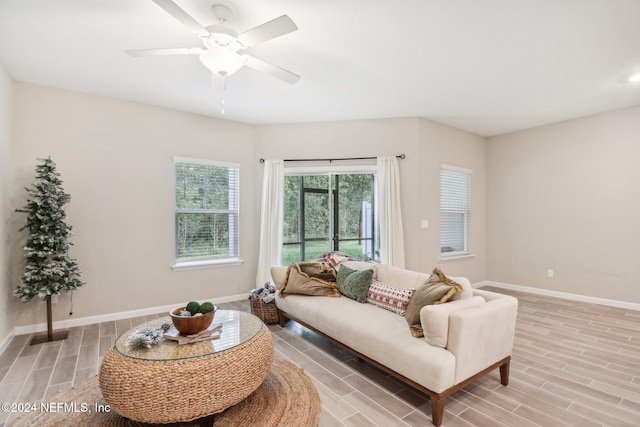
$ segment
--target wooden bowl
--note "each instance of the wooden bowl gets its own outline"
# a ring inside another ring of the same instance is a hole
[[[207,329],[212,323],[217,307],[214,306],[214,310],[199,316],[180,316],[176,313],[186,309],[185,307],[180,307],[169,312],[169,314],[176,329],[183,335],[192,335]]]

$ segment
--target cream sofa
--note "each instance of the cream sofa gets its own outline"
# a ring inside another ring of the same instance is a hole
[[[513,343],[518,303],[516,298],[492,292],[472,289],[467,278],[452,278],[464,288],[453,300],[444,304],[423,307],[420,313],[421,323],[425,333],[425,338],[414,338],[404,317],[369,303],[360,303],[343,296],[338,298],[320,296],[290,295],[276,300],[281,327],[290,319],[309,328],[415,388],[428,394],[431,400],[433,425],[439,426],[442,422],[446,397],[494,369],[500,368],[501,384],[508,385],[510,356]],[[374,267],[374,279],[396,287],[419,288],[430,275],[383,265],[345,262],[350,268],[361,269]],[[280,289],[288,267],[273,266],[271,271],[274,282]]]

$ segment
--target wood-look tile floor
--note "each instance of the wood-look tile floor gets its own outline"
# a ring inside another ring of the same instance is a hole
[[[640,312],[497,289],[490,289],[519,298],[519,309],[509,386],[501,387],[497,370],[447,399],[443,427],[472,426],[640,426]],[[431,422],[428,397],[408,387],[369,365],[358,362],[354,357],[292,321],[283,329],[276,325],[269,326],[274,336],[275,353],[303,367],[315,383],[322,402],[321,426],[430,426]],[[30,335],[16,337],[0,357],[0,402],[29,402],[46,400],[56,393],[97,374],[103,356],[119,334],[150,318],[142,317],[72,328],[66,341],[28,346]],[[248,302],[221,303],[219,308],[249,311]],[[0,427],[10,424],[17,415],[0,412]]]

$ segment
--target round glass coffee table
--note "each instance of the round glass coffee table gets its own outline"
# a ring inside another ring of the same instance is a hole
[[[164,323],[172,323],[168,316],[142,324],[120,336],[113,347],[106,354],[99,373],[99,383],[104,399],[117,414],[138,422],[163,424],[188,421],[218,413],[244,399],[259,387],[267,375],[273,359],[273,345],[270,331],[259,318],[248,313],[230,310],[217,310],[212,323],[222,325],[220,339],[180,345],[176,342],[168,340],[149,349],[137,350],[129,349],[126,345],[127,338],[138,329],[146,327],[159,327]]]

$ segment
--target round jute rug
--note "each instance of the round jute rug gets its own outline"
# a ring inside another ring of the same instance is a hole
[[[292,363],[275,356],[272,366],[264,382],[254,393],[238,404],[214,416],[183,423],[166,424],[162,426],[183,427],[210,426],[221,427],[252,426],[256,427],[285,426],[318,426],[320,411],[320,399],[313,383],[303,370]],[[107,405],[101,394],[97,376],[69,389],[64,391],[48,399],[45,404],[53,404],[57,412],[40,410],[26,414],[8,425],[12,427],[41,426],[51,427],[55,426],[94,427],[100,426],[117,427],[150,426],[123,418],[112,411],[99,411]]]

